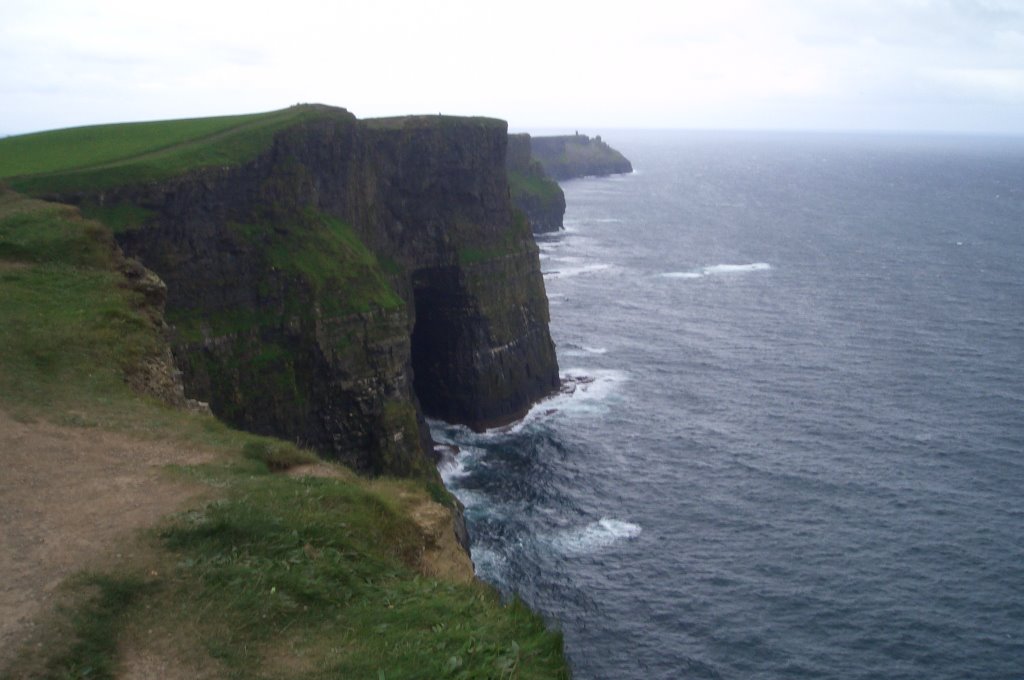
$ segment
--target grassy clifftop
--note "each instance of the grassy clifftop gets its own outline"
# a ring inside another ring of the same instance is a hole
[[[168,677],[565,678],[560,635],[547,631],[541,620],[518,603],[503,604],[488,586],[455,578],[436,565],[452,536],[446,492],[428,481],[360,478],[341,466],[325,464],[291,444],[230,429],[210,416],[170,407],[154,396],[152,375],[168,376],[160,284],[121,255],[106,224],[83,217],[76,208],[37,200],[0,188],[0,411],[27,430],[58,427],[84,441],[112,433],[141,448],[154,441],[173,450],[204,451],[210,463],[170,465],[162,474],[200,487],[199,497],[135,539],[143,548],[108,547],[119,559],[68,578],[60,593],[66,608],[42,614],[19,640],[29,646],[0,653],[0,677],[119,678],[142,659]],[[14,187],[29,189],[45,175],[45,186],[113,186],[125,178],[163,178],[187,168],[242,162],[267,144],[272,132],[303,116],[340,115],[315,109],[290,110],[262,116],[80,129],[0,141],[1,174]],[[322,262],[317,253],[294,253],[282,242],[278,255],[311,280],[320,281]],[[340,249],[350,237],[341,224],[328,225]],[[95,140],[90,150],[70,151],[75,136]],[[32,466],[52,464],[44,455],[21,451]],[[72,507],[88,507],[94,497],[68,498]],[[97,477],[95,488],[107,488],[112,481]],[[307,467],[317,475],[289,475]],[[104,474],[117,475],[117,465],[107,465]],[[25,533],[46,524],[25,523]],[[31,435],[17,445],[32,448]]]
[[[92,191],[129,184],[163,180],[199,168],[235,166],[252,159],[271,145],[275,133],[302,122],[337,117],[352,120],[352,116],[342,109],[315,105],[298,105],[287,109],[262,114],[80,127],[12,137],[0,140],[0,178],[6,178],[12,188],[26,193]]]

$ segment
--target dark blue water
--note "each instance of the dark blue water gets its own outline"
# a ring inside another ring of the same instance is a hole
[[[576,389],[544,403],[512,429],[480,435],[437,424],[436,434],[463,447],[456,465],[445,467],[448,482],[467,505],[478,573],[507,592],[516,592],[562,629],[576,678],[1024,678],[1024,140],[686,133],[606,134],[638,168],[634,175],[568,182],[566,232],[540,239],[554,334],[565,379]]]

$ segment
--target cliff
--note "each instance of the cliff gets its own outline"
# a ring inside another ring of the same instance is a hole
[[[532,149],[533,157],[540,162],[548,176],[558,181],[586,176],[599,176],[632,172],[632,165],[622,154],[605,143],[599,135],[594,138],[578,134],[573,135],[534,137],[532,141]]]
[[[475,677],[568,678],[561,637],[517,600],[505,605],[496,590],[474,579],[468,556],[457,543],[459,514],[437,479],[364,478],[288,443],[229,428],[200,409],[184,409],[182,388],[172,362],[163,308],[174,291],[118,248],[110,228],[67,205],[34,200],[8,190],[0,180],[0,445],[5,473],[0,476],[0,517],[4,517],[4,550],[0,551],[0,678],[104,677],[181,678],[436,677]],[[374,272],[375,256],[348,231],[328,225],[316,239],[317,221],[312,217],[271,234],[252,228],[226,229],[242,274],[263,263],[278,275],[260,295],[287,301],[311,294],[324,306],[332,299],[319,291],[332,285],[355,291],[337,303],[386,306],[390,283],[379,279],[338,281],[336,254],[363,276]],[[169,198],[154,185],[159,204],[89,204],[124,234],[159,217]],[[237,294],[235,281],[204,289],[211,300]],[[0,178],[18,160],[0,139]],[[296,325],[280,334],[299,341],[305,310],[295,309]],[[72,158],[78,149],[60,138],[53,159]],[[123,148],[133,131],[119,128],[111,145]],[[134,175],[160,176],[165,167],[135,167]],[[313,310],[328,326],[334,312]],[[220,313],[196,325],[223,324]],[[42,153],[19,156],[26,161],[42,161]],[[101,174],[91,173],[94,186],[106,183]],[[274,309],[258,309],[266,322]],[[269,321],[254,330],[272,333]],[[95,129],[78,137],[97,138]]]
[[[556,231],[562,228],[566,205],[564,195],[558,184],[547,176],[542,165],[532,155],[531,137],[527,134],[514,134],[509,136],[506,166],[513,205],[524,213],[529,221],[535,234]]]
[[[84,214],[111,227],[121,247],[167,283],[167,319],[173,327],[172,346],[188,397],[208,402],[215,415],[235,426],[292,440],[367,472],[432,475],[432,445],[423,414],[479,428],[510,422],[558,386],[558,373],[537,249],[528,226],[512,209],[505,167],[507,127],[501,120],[436,116],[360,121],[341,108],[301,106],[260,116],[175,122],[136,136],[173,142],[157,150],[140,147],[124,157],[62,168],[59,158],[8,180],[16,190],[81,207]],[[118,149],[131,145],[133,130],[121,130]]]

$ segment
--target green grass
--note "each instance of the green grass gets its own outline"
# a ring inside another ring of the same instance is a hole
[[[309,452],[299,448],[292,443],[273,440],[251,441],[243,445],[242,452],[243,457],[263,463],[271,471],[284,471],[302,465],[315,463],[319,461],[317,457]]]
[[[258,677],[267,659],[285,644],[301,657],[313,653],[316,660],[300,677],[432,678],[567,677],[559,635],[547,631],[542,621],[519,603],[503,604],[491,589],[481,584],[457,585],[423,578],[414,570],[422,540],[415,526],[389,496],[361,484],[329,479],[247,475],[238,471],[224,473],[231,477],[229,497],[176,519],[161,535],[166,547],[178,556],[173,597],[185,611],[204,611],[199,627],[206,651],[239,677]]]
[[[510,171],[508,175],[509,186],[513,197],[526,195],[535,197],[540,201],[546,202],[559,200],[562,192],[557,183],[545,177]]]
[[[383,270],[377,259],[361,241],[351,226],[337,219],[324,215],[313,215],[299,238],[292,234],[283,235],[278,229],[265,229],[265,245],[272,265],[285,271],[294,272],[310,283],[323,303],[325,312],[337,314],[369,311],[375,307],[390,309],[398,309],[404,304],[383,274]]]
[[[68,613],[72,623],[71,644],[66,650],[50,659],[46,671],[46,677],[57,679],[90,679],[103,680],[116,678],[117,642],[133,606],[149,592],[154,589],[155,584],[133,575],[84,574],[74,579],[76,587],[96,591],[86,601]]]
[[[156,215],[155,211],[127,202],[100,206],[90,202],[86,202],[80,208],[82,216],[99,221],[116,233],[121,233],[141,228],[144,223]]]
[[[72,208],[30,200],[8,193],[0,194],[0,319],[0,405],[15,410],[65,411],[85,404],[116,409],[118,403],[136,399],[124,383],[124,373],[160,349],[160,339],[142,305],[142,295],[123,286],[125,280],[114,268],[114,248],[109,232],[96,222],[81,219]]]
[[[473,125],[484,127],[507,127],[507,123],[503,120],[494,118],[477,116],[473,117],[445,115],[415,115],[362,119],[362,123],[369,129],[385,130],[447,128],[455,128]]]
[[[29,200],[12,192],[0,190],[0,261],[56,265],[68,268],[88,268],[109,269],[113,262],[113,243],[103,226],[83,220],[77,210],[68,206]]]
[[[353,120],[345,111],[315,106],[296,106],[284,110],[251,115],[95,126],[52,131],[12,137],[0,140],[0,178],[6,178],[11,188],[30,194],[93,191],[166,179],[198,168],[234,166],[254,158],[271,144],[276,132],[303,121],[327,118]]]

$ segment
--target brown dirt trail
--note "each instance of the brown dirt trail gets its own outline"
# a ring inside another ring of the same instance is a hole
[[[0,410],[0,669],[7,665],[32,633],[35,622],[55,604],[58,586],[71,575],[83,570],[110,567],[129,556],[120,554],[131,545],[131,538],[138,529],[150,526],[204,491],[203,487],[165,473],[164,467],[170,464],[187,465],[210,461],[213,453],[166,442],[142,441],[125,435],[88,428],[61,427],[45,423],[22,423]]]

